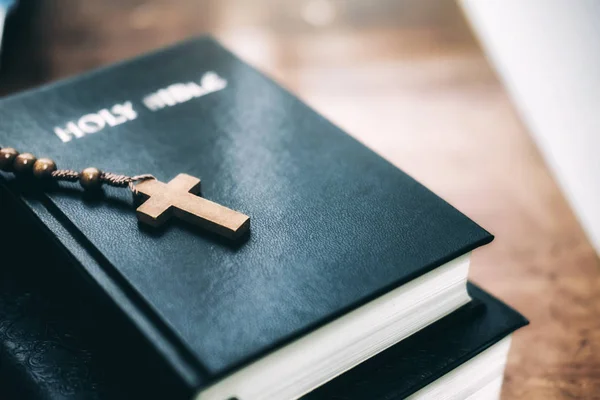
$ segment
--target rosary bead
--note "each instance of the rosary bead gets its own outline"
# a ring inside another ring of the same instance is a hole
[[[56,171],[57,167],[54,161],[46,158],[38,159],[34,164],[33,169],[33,173],[36,178],[42,179],[46,179],[50,178],[53,172]]]
[[[36,161],[36,157],[32,154],[28,153],[23,153],[18,155],[15,159],[13,163],[13,169],[15,173],[24,174],[29,173],[33,170],[33,166]]]
[[[11,148],[2,148],[0,151],[0,169],[4,171],[11,171],[13,167],[14,160],[19,154],[15,149]]]
[[[99,189],[102,184],[101,178],[102,172],[96,168],[87,168],[82,171],[80,178],[80,183],[83,188],[87,190],[92,190]]]

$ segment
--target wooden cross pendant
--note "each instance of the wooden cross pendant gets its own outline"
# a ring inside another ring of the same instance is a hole
[[[251,219],[245,215],[198,196],[200,189],[200,179],[184,174],[180,174],[167,184],[154,179],[143,181],[137,184],[135,188],[145,201],[137,210],[137,214],[139,221],[158,228],[173,216],[194,224],[231,239],[236,238],[248,231]]]

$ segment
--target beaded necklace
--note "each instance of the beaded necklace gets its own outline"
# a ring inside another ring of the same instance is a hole
[[[200,179],[182,173],[168,183],[159,182],[153,175],[127,176],[104,172],[96,168],[87,168],[80,172],[66,169],[58,169],[56,163],[48,158],[37,159],[32,153],[20,153],[13,148],[0,148],[0,170],[12,173],[17,177],[33,177],[41,181],[70,182],[78,182],[87,191],[99,190],[104,185],[130,189],[134,195],[144,201],[136,210],[138,221],[154,227],[160,227],[172,217],[184,220],[220,235],[233,239],[240,237],[249,230],[250,220],[248,216],[198,196],[200,192]]]

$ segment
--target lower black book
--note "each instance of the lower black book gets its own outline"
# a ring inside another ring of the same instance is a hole
[[[475,285],[468,283],[468,289],[473,301],[414,335],[361,364],[306,396],[305,400],[322,400],[326,399],[347,400],[367,399],[373,400],[418,399],[422,400],[453,399],[484,400],[499,399],[513,332],[528,324],[527,320],[513,309]]]
[[[135,332],[126,331],[126,325],[113,320],[114,315],[103,313],[101,305],[95,304],[96,300],[82,291],[74,304],[72,294],[64,295],[63,286],[74,284],[60,273],[59,259],[52,259],[52,249],[26,235],[20,236],[13,233],[2,238],[2,249],[6,250],[13,239],[20,241],[26,240],[36,250],[25,253],[5,250],[0,270],[0,399],[121,399],[150,398],[189,399],[193,395],[163,363],[160,358],[146,352]],[[439,397],[461,399],[498,398],[511,334],[528,323],[520,314],[475,286],[469,285],[472,302],[410,337],[306,395],[305,399],[355,399],[386,400],[407,398],[434,399]]]

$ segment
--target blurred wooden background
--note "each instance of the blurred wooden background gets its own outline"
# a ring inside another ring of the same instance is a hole
[[[474,281],[519,310],[531,320],[531,325],[515,334],[503,391],[503,399],[545,399],[600,398],[600,263],[551,177],[455,3],[447,0],[247,0],[105,0],[101,1],[67,0],[24,1],[7,31],[7,46],[0,75],[0,94],[64,77],[136,55],[200,33],[210,32],[241,57],[274,77],[344,129],[425,184],[497,236],[496,241],[474,255],[471,277]]]

